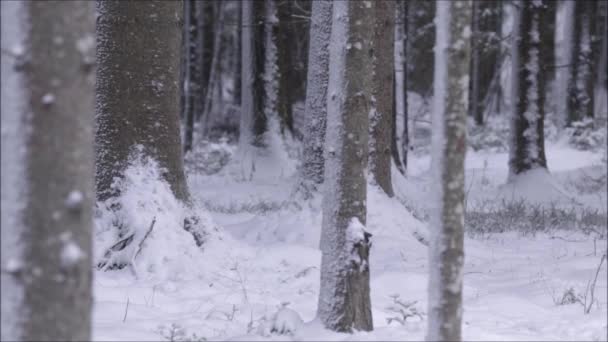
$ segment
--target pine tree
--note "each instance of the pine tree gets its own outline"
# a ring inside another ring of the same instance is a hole
[[[98,1],[97,38],[97,47],[96,124],[96,171],[97,197],[100,202],[119,193],[111,186],[115,177],[122,177],[136,146],[141,146],[145,155],[156,160],[165,171],[163,175],[178,200],[190,202],[184,171],[179,129],[178,86],[180,31],[178,21],[183,11],[180,2],[162,1],[130,2]]]
[[[374,23],[374,31],[372,64],[373,68],[372,85],[373,107],[370,119],[370,126],[369,167],[372,180],[390,197],[394,196],[391,178],[391,139],[393,127],[393,100],[394,56],[394,29],[395,1],[381,1],[376,4]]]
[[[541,50],[539,28],[542,23],[543,6],[541,2],[525,2],[518,2],[515,10],[512,48],[511,52],[512,60],[512,81],[514,85],[511,97],[512,108],[511,127],[511,141],[509,159],[509,178],[533,169],[547,167],[544,146],[544,78],[541,72],[540,63],[543,59],[544,48]]]
[[[324,165],[323,148],[325,136],[327,109],[327,92],[329,73],[329,44],[331,32],[332,8],[332,0],[313,1],[311,19],[307,82],[305,112],[305,131],[302,173],[303,181],[318,186],[323,182]]]
[[[370,234],[365,231],[366,215],[366,184],[365,173],[368,153],[369,115],[371,100],[369,85],[372,81],[372,46],[375,2],[368,1],[334,2],[330,44],[329,85],[326,148],[325,181],[321,241],[322,261],[318,317],[327,328],[336,331],[350,332],[354,329],[368,331],[373,329],[369,282],[369,270]]]
[[[464,162],[466,150],[466,127],[468,106],[467,102],[470,49],[471,1],[439,1],[437,5],[437,25],[435,57],[433,125],[433,150],[435,195],[435,207],[431,223],[431,236],[429,248],[429,319],[427,341],[461,341],[462,302],[462,271],[464,259],[463,239],[464,235]]]
[[[2,340],[47,341],[72,340],[91,340],[92,280],[91,255],[93,188],[93,134],[94,85],[95,27],[93,3],[86,1],[33,1],[29,2],[2,2],[2,50],[9,41],[24,48],[15,56],[18,60],[2,57],[2,274]],[[20,129],[8,134],[3,133],[8,128]],[[5,69],[12,61],[16,70]]]

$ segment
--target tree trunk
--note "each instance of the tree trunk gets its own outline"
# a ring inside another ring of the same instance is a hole
[[[332,2],[328,0],[322,0],[312,2],[312,9],[308,63],[305,111],[306,122],[305,131],[302,173],[305,182],[310,182],[316,187],[323,182],[324,166],[323,146],[325,137],[327,110],[327,91],[329,75],[329,43],[331,35],[332,7]]]
[[[239,142],[241,150],[249,150],[250,147],[261,147],[265,146],[264,135],[267,129],[267,120],[264,110],[264,93],[265,93],[263,76],[264,66],[264,51],[263,47],[264,37],[264,1],[245,0],[242,4],[242,58],[241,117]]]
[[[236,4],[237,8],[236,10],[237,14],[236,19],[236,31],[235,54],[234,72],[233,95],[233,101],[235,106],[240,107],[241,105],[241,80],[242,66],[241,62],[242,58],[241,56],[242,40],[242,1],[237,1]]]
[[[403,129],[401,141],[402,160],[404,172],[407,172],[409,145],[410,145],[409,124],[408,101],[408,96],[407,92],[408,86],[408,71],[410,62],[408,56],[410,44],[410,12],[409,8],[411,4],[407,1],[400,1],[402,8],[402,12],[403,24],[402,29],[404,40],[403,39],[402,76],[402,90],[403,102],[402,106],[403,114]]]
[[[381,1],[376,4],[374,23],[374,30],[372,66],[374,70],[372,74],[372,97],[373,108],[370,120],[369,168],[373,180],[390,197],[394,196],[391,178],[391,135],[393,123],[393,116],[392,112],[393,106],[394,41],[394,25],[395,1]]]
[[[469,75],[470,41],[471,37],[465,34],[471,23],[471,1],[439,1],[437,5],[437,28],[435,54],[433,133],[433,158],[435,162],[434,179],[436,198],[434,204],[437,206],[432,217],[432,228],[429,250],[429,276],[428,341],[461,341],[462,299],[462,271],[464,259],[463,237],[464,233],[464,162],[466,150],[466,128],[468,105],[468,84],[461,82]]]
[[[185,202],[190,202],[183,166],[178,117],[178,84],[180,33],[178,22],[182,12],[180,2],[162,1],[133,2],[129,1],[99,1],[97,6],[99,15],[97,22],[97,97],[96,168],[97,198],[101,201],[118,194],[111,186],[115,177],[122,178],[123,173],[136,146],[143,147],[143,153],[157,161],[164,170],[163,176],[170,186],[176,198]]]
[[[197,97],[198,103],[197,108],[200,108],[196,113],[196,120],[200,121],[204,114],[206,95],[209,87],[210,77],[212,70],[212,66],[215,42],[215,34],[214,32],[215,22],[214,1],[204,0],[206,1],[196,1],[198,13],[198,26],[197,31],[199,32],[197,45],[200,46],[199,68],[199,74],[197,77],[200,81],[200,86]]]
[[[606,125],[606,121],[608,120],[608,69],[607,64],[608,36],[608,4],[602,2],[598,2],[599,12],[603,14],[598,16],[598,28],[596,34],[600,35],[599,50],[597,54],[597,58],[595,74],[596,75],[595,84],[594,116],[600,125]]]
[[[276,11],[276,18],[279,21],[272,26],[273,35],[276,39],[277,55],[278,82],[277,109],[280,120],[280,124],[281,132],[289,131],[293,133],[293,115],[292,110],[294,89],[292,86],[292,79],[296,76],[293,71],[295,68],[295,63],[290,52],[290,39],[295,38],[290,36],[290,25],[292,9],[292,0],[287,1],[273,0]]]
[[[472,45],[471,50],[470,69],[469,88],[470,92],[469,101],[469,115],[474,118],[476,125],[480,126],[483,125],[483,112],[481,107],[479,86],[480,76],[480,62],[481,34],[479,22],[480,20],[480,0],[472,0],[472,13],[471,28],[472,36],[471,41]]]
[[[574,73],[570,78],[568,99],[569,97],[568,110],[569,117],[568,124],[582,119],[586,117],[593,117],[593,77],[590,66],[592,62],[590,26],[592,15],[594,5],[592,1],[578,1],[574,4],[575,10],[575,19],[574,42],[572,61],[573,65],[570,70]]]
[[[93,160],[92,118],[94,98],[94,87],[95,25],[93,3],[86,1],[2,2],[2,50],[6,49],[5,40],[17,40],[17,34],[24,39],[15,43],[23,47],[23,53],[13,60],[2,57],[2,273],[2,340],[65,340],[78,341],[91,339],[92,282],[91,257],[92,252]],[[18,62],[20,57],[24,63],[6,73],[5,63]],[[9,128],[23,128],[15,133],[4,134],[4,130]],[[5,247],[13,251],[6,261]],[[6,97],[8,91],[16,96]]]
[[[222,36],[224,24],[225,11],[224,8],[223,3],[219,2],[217,8],[217,18],[215,32],[211,67],[206,89],[202,120],[202,137],[208,137],[211,129],[211,114],[214,105],[213,100],[213,95],[218,86],[221,76],[220,65],[222,47]]]
[[[334,2],[331,38],[329,88],[333,92],[328,97],[327,133],[326,146],[325,186],[323,202],[323,216],[321,240],[322,259],[318,317],[327,329],[350,333],[353,329],[368,331],[373,329],[369,282],[369,270],[370,234],[365,232],[367,191],[365,175],[368,153],[369,115],[371,104],[369,85],[372,81],[372,60],[374,16],[376,2],[351,1]]]
[[[542,23],[542,16],[544,9],[542,4],[537,5],[533,2],[524,1],[516,3],[521,7],[515,10],[513,37],[514,37],[511,54],[512,58],[512,76],[513,88],[511,101],[513,108],[511,127],[511,142],[509,160],[509,178],[533,169],[547,167],[544,149],[544,78],[541,73],[540,62],[544,60],[543,50],[540,45],[539,28]]]
[[[197,2],[193,0],[186,0],[184,3],[185,48],[184,53],[186,54],[185,61],[185,97],[184,106],[186,122],[185,123],[184,146],[184,154],[192,149],[193,140],[194,122],[195,117],[200,108],[198,109],[201,83],[199,78],[200,74],[200,66],[198,62],[200,61],[200,46],[198,37],[200,33],[198,23],[198,10]]]

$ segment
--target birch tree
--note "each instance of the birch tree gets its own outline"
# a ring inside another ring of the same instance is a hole
[[[321,0],[312,2],[312,8],[307,78],[307,83],[305,109],[305,132],[302,173],[303,181],[310,184],[315,188],[323,182],[324,165],[323,148],[325,136],[327,109],[327,97],[329,73],[329,44],[331,32],[332,10],[332,0]]]
[[[91,339],[92,282],[91,261],[91,243],[93,191],[93,142],[92,127],[95,42],[94,33],[94,9],[90,1],[33,1],[29,2],[2,2],[2,51],[14,51],[11,57],[2,56],[2,219],[2,340],[53,340],[78,341]]]
[[[429,252],[429,296],[427,341],[461,341],[462,299],[462,272],[464,257],[463,243],[464,225],[464,161],[466,149],[466,123],[468,107],[468,84],[471,30],[471,1],[439,1],[437,5],[437,23],[435,56],[433,123],[433,156],[435,168],[433,177],[435,186],[434,214],[432,216]]]
[[[374,20],[373,56],[372,61],[373,70],[372,79],[372,113],[370,117],[370,126],[369,167],[372,180],[391,198],[394,194],[391,179],[391,140],[393,125],[393,105],[394,41],[394,29],[395,1],[381,1],[376,4]]]
[[[178,85],[180,30],[178,23],[182,10],[180,2],[162,1],[133,2],[129,1],[98,1],[97,38],[97,53],[96,116],[97,130],[95,139],[96,145],[96,179],[98,200],[103,201],[109,197],[118,195],[117,190],[111,187],[115,177],[121,178],[135,147],[141,146],[145,155],[156,160],[165,171],[163,175],[178,200],[190,202],[183,166],[178,117]]]
[[[370,234],[365,231],[366,215],[366,185],[365,172],[368,153],[369,115],[371,104],[371,94],[368,88],[372,80],[371,62],[375,2],[370,1],[334,2],[330,46],[328,111],[326,145],[325,184],[323,203],[323,216],[320,248],[322,252],[320,292],[317,315],[326,328],[336,331],[349,332],[354,330],[373,330],[369,282],[369,270]]]
[[[512,81],[511,101],[512,105],[509,162],[509,179],[524,172],[534,169],[547,167],[544,146],[544,78],[540,71],[540,63],[543,59],[543,50],[540,46],[539,26],[541,22],[543,10],[543,4],[539,1],[534,2],[525,1],[515,3],[514,16],[513,37],[511,53],[512,63]]]

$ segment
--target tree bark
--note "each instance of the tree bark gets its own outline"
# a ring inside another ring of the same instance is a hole
[[[513,89],[511,93],[511,101],[513,108],[511,127],[511,145],[509,159],[509,178],[533,169],[547,167],[544,146],[544,103],[545,99],[544,80],[540,67],[540,61],[544,60],[543,51],[540,42],[539,28],[543,22],[543,5],[534,6],[535,2],[517,2],[518,6],[515,11],[512,52],[512,75]]]
[[[143,153],[157,161],[164,170],[163,176],[170,186],[176,198],[189,203],[190,199],[184,172],[179,130],[178,85],[180,30],[178,23],[182,11],[180,2],[162,1],[133,2],[129,1],[97,1],[99,16],[97,20],[97,56],[96,119],[97,125],[96,140],[96,176],[98,200],[102,201],[118,194],[111,186],[115,177],[121,177],[130,160],[131,154],[137,146],[143,147]]]
[[[323,216],[321,242],[322,251],[320,293],[317,313],[322,323],[330,330],[345,332],[350,332],[354,329],[368,331],[373,329],[369,282],[369,270],[370,234],[364,231],[366,219],[366,184],[365,173],[368,155],[369,115],[371,104],[369,85],[372,81],[372,60],[374,16],[376,2],[351,1],[334,2],[330,47],[329,88],[333,92],[328,97],[328,108],[327,131],[326,148],[325,185],[323,201]]]
[[[481,106],[479,90],[480,72],[480,60],[481,38],[481,34],[479,22],[480,20],[480,0],[472,0],[472,22],[471,29],[472,33],[471,46],[470,72],[469,85],[470,90],[469,103],[469,115],[474,118],[475,123],[479,126],[483,125],[483,114]]]
[[[263,78],[264,64],[264,51],[263,47],[264,37],[264,1],[259,1],[247,0],[242,3],[242,84],[241,93],[242,97],[241,101],[242,107],[240,134],[240,142],[241,146],[248,146],[261,147],[265,146],[264,135],[267,129],[266,123],[267,119],[264,110],[264,82]]]
[[[332,2],[328,0],[312,2],[312,10],[310,34],[310,47],[308,61],[306,100],[305,105],[305,114],[306,120],[302,171],[304,182],[310,182],[316,187],[323,182],[324,166],[323,146],[325,139],[327,108],[327,91],[329,75],[329,43],[331,35]]]
[[[429,250],[429,319],[427,341],[461,341],[462,299],[462,271],[464,259],[463,237],[464,233],[464,162],[466,150],[466,141],[468,85],[462,81],[469,75],[470,41],[471,37],[464,34],[471,26],[471,1],[437,2],[437,39],[435,54],[433,137],[434,180],[436,198],[434,203],[435,209],[431,224],[432,228]]]
[[[394,125],[392,112],[393,107],[394,49],[394,25],[395,1],[390,0],[377,2],[374,20],[374,41],[372,64],[374,70],[372,74],[372,97],[374,105],[370,119],[370,127],[369,166],[372,179],[389,197],[394,196],[391,177],[391,133]]]
[[[278,79],[277,109],[280,120],[280,124],[281,132],[289,131],[293,133],[293,115],[292,110],[294,94],[295,89],[292,85],[292,81],[295,77],[295,63],[290,52],[290,39],[296,38],[290,36],[290,25],[292,9],[292,1],[271,0],[275,3],[277,23],[272,26],[273,35],[276,39]]]
[[[408,71],[410,62],[408,56],[408,48],[411,44],[410,43],[410,10],[409,11],[410,2],[406,1],[401,1],[402,11],[402,18],[403,22],[402,29],[404,39],[403,41],[402,74],[403,112],[403,128],[401,141],[402,163],[404,171],[407,172],[409,145],[410,145],[408,103],[408,96],[407,92],[408,86]]]
[[[572,122],[580,120],[586,117],[593,117],[593,76],[591,72],[592,57],[591,44],[591,34],[590,29],[592,14],[594,9],[592,1],[578,1],[574,3],[575,11],[575,21],[573,55],[571,60],[573,64],[570,69],[573,74],[570,78],[568,99],[569,97],[568,110],[568,125],[572,125]]]
[[[185,25],[184,43],[185,47],[184,52],[186,54],[185,61],[185,78],[184,95],[185,99],[184,104],[185,118],[184,153],[191,151],[193,142],[194,121],[196,114],[201,109],[197,107],[200,103],[199,100],[201,83],[199,78],[200,74],[200,66],[199,64],[201,51],[198,37],[200,33],[198,23],[199,12],[197,7],[197,2],[193,0],[186,0],[184,3],[184,27]]]
[[[2,241],[6,237],[4,231],[11,228],[21,240],[18,246],[11,246],[19,251],[8,264],[13,264],[5,270],[5,255],[3,250],[2,299],[2,336],[8,340],[53,340],[78,341],[91,339],[92,281],[91,258],[92,251],[93,161],[93,139],[92,128],[94,92],[95,21],[93,3],[86,1],[35,1],[29,2],[2,4],[2,35],[5,40],[5,30],[16,30],[5,26],[5,11],[14,6],[21,30],[24,64],[18,67],[17,82],[21,99],[5,97],[5,74],[2,75],[2,122],[3,132],[9,116],[16,117],[26,128],[18,133],[24,144],[11,151],[5,150],[5,143],[11,144],[2,133]],[[24,188],[17,190],[15,200],[22,204],[16,211],[12,226],[5,226],[5,207],[19,204],[5,202],[5,177],[17,178]],[[4,174],[7,169],[5,152],[21,154],[22,167],[19,174]],[[5,335],[5,315],[10,315],[16,325],[10,336]],[[5,312],[5,301],[18,301],[19,312]],[[5,102],[24,101],[12,113],[5,112]],[[5,276],[19,288],[22,293],[7,292]],[[7,62],[3,55],[2,64]]]
[[[215,42],[215,32],[214,34],[215,20],[214,1],[204,0],[206,1],[197,1],[198,21],[197,31],[199,32],[197,45],[201,46],[198,59],[199,67],[199,74],[197,77],[200,81],[200,87],[198,90],[197,102],[198,100],[197,108],[200,108],[196,113],[196,121],[200,121],[203,116],[204,112],[206,96],[209,87],[210,77],[212,70],[212,66]]]

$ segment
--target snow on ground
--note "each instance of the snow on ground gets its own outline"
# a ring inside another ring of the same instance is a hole
[[[190,189],[201,207],[214,209],[209,213],[220,229],[205,245],[197,268],[167,279],[157,278],[136,280],[128,270],[95,273],[94,339],[102,340],[423,340],[426,327],[427,285],[427,249],[423,243],[428,227],[419,219],[426,208],[425,201],[428,197],[430,158],[413,156],[407,180],[395,174],[396,199],[388,199],[373,187],[368,187],[368,229],[373,235],[371,257],[371,294],[375,331],[341,335],[323,329],[314,321],[319,289],[321,202],[318,197],[306,204],[292,205],[294,175],[263,177],[251,182],[222,171],[212,175],[189,174]],[[602,252],[606,251],[606,240],[596,240],[579,232],[556,231],[532,236],[511,232],[466,239],[464,282],[464,338],[468,340],[607,340],[607,298],[606,261],[600,270],[595,291],[597,302],[586,315],[579,303],[556,305],[570,289],[573,294],[584,294],[588,281],[594,277]],[[568,179],[601,164],[601,154],[579,151],[560,144],[547,146],[551,178],[539,187],[537,176],[507,185],[507,153],[470,152],[467,157],[467,176],[470,200],[496,199],[501,195],[519,193],[545,203],[572,197],[586,205],[606,209],[606,192],[577,196],[568,185]],[[286,335],[277,335],[273,330],[296,330]],[[401,325],[404,315],[411,315]]]

